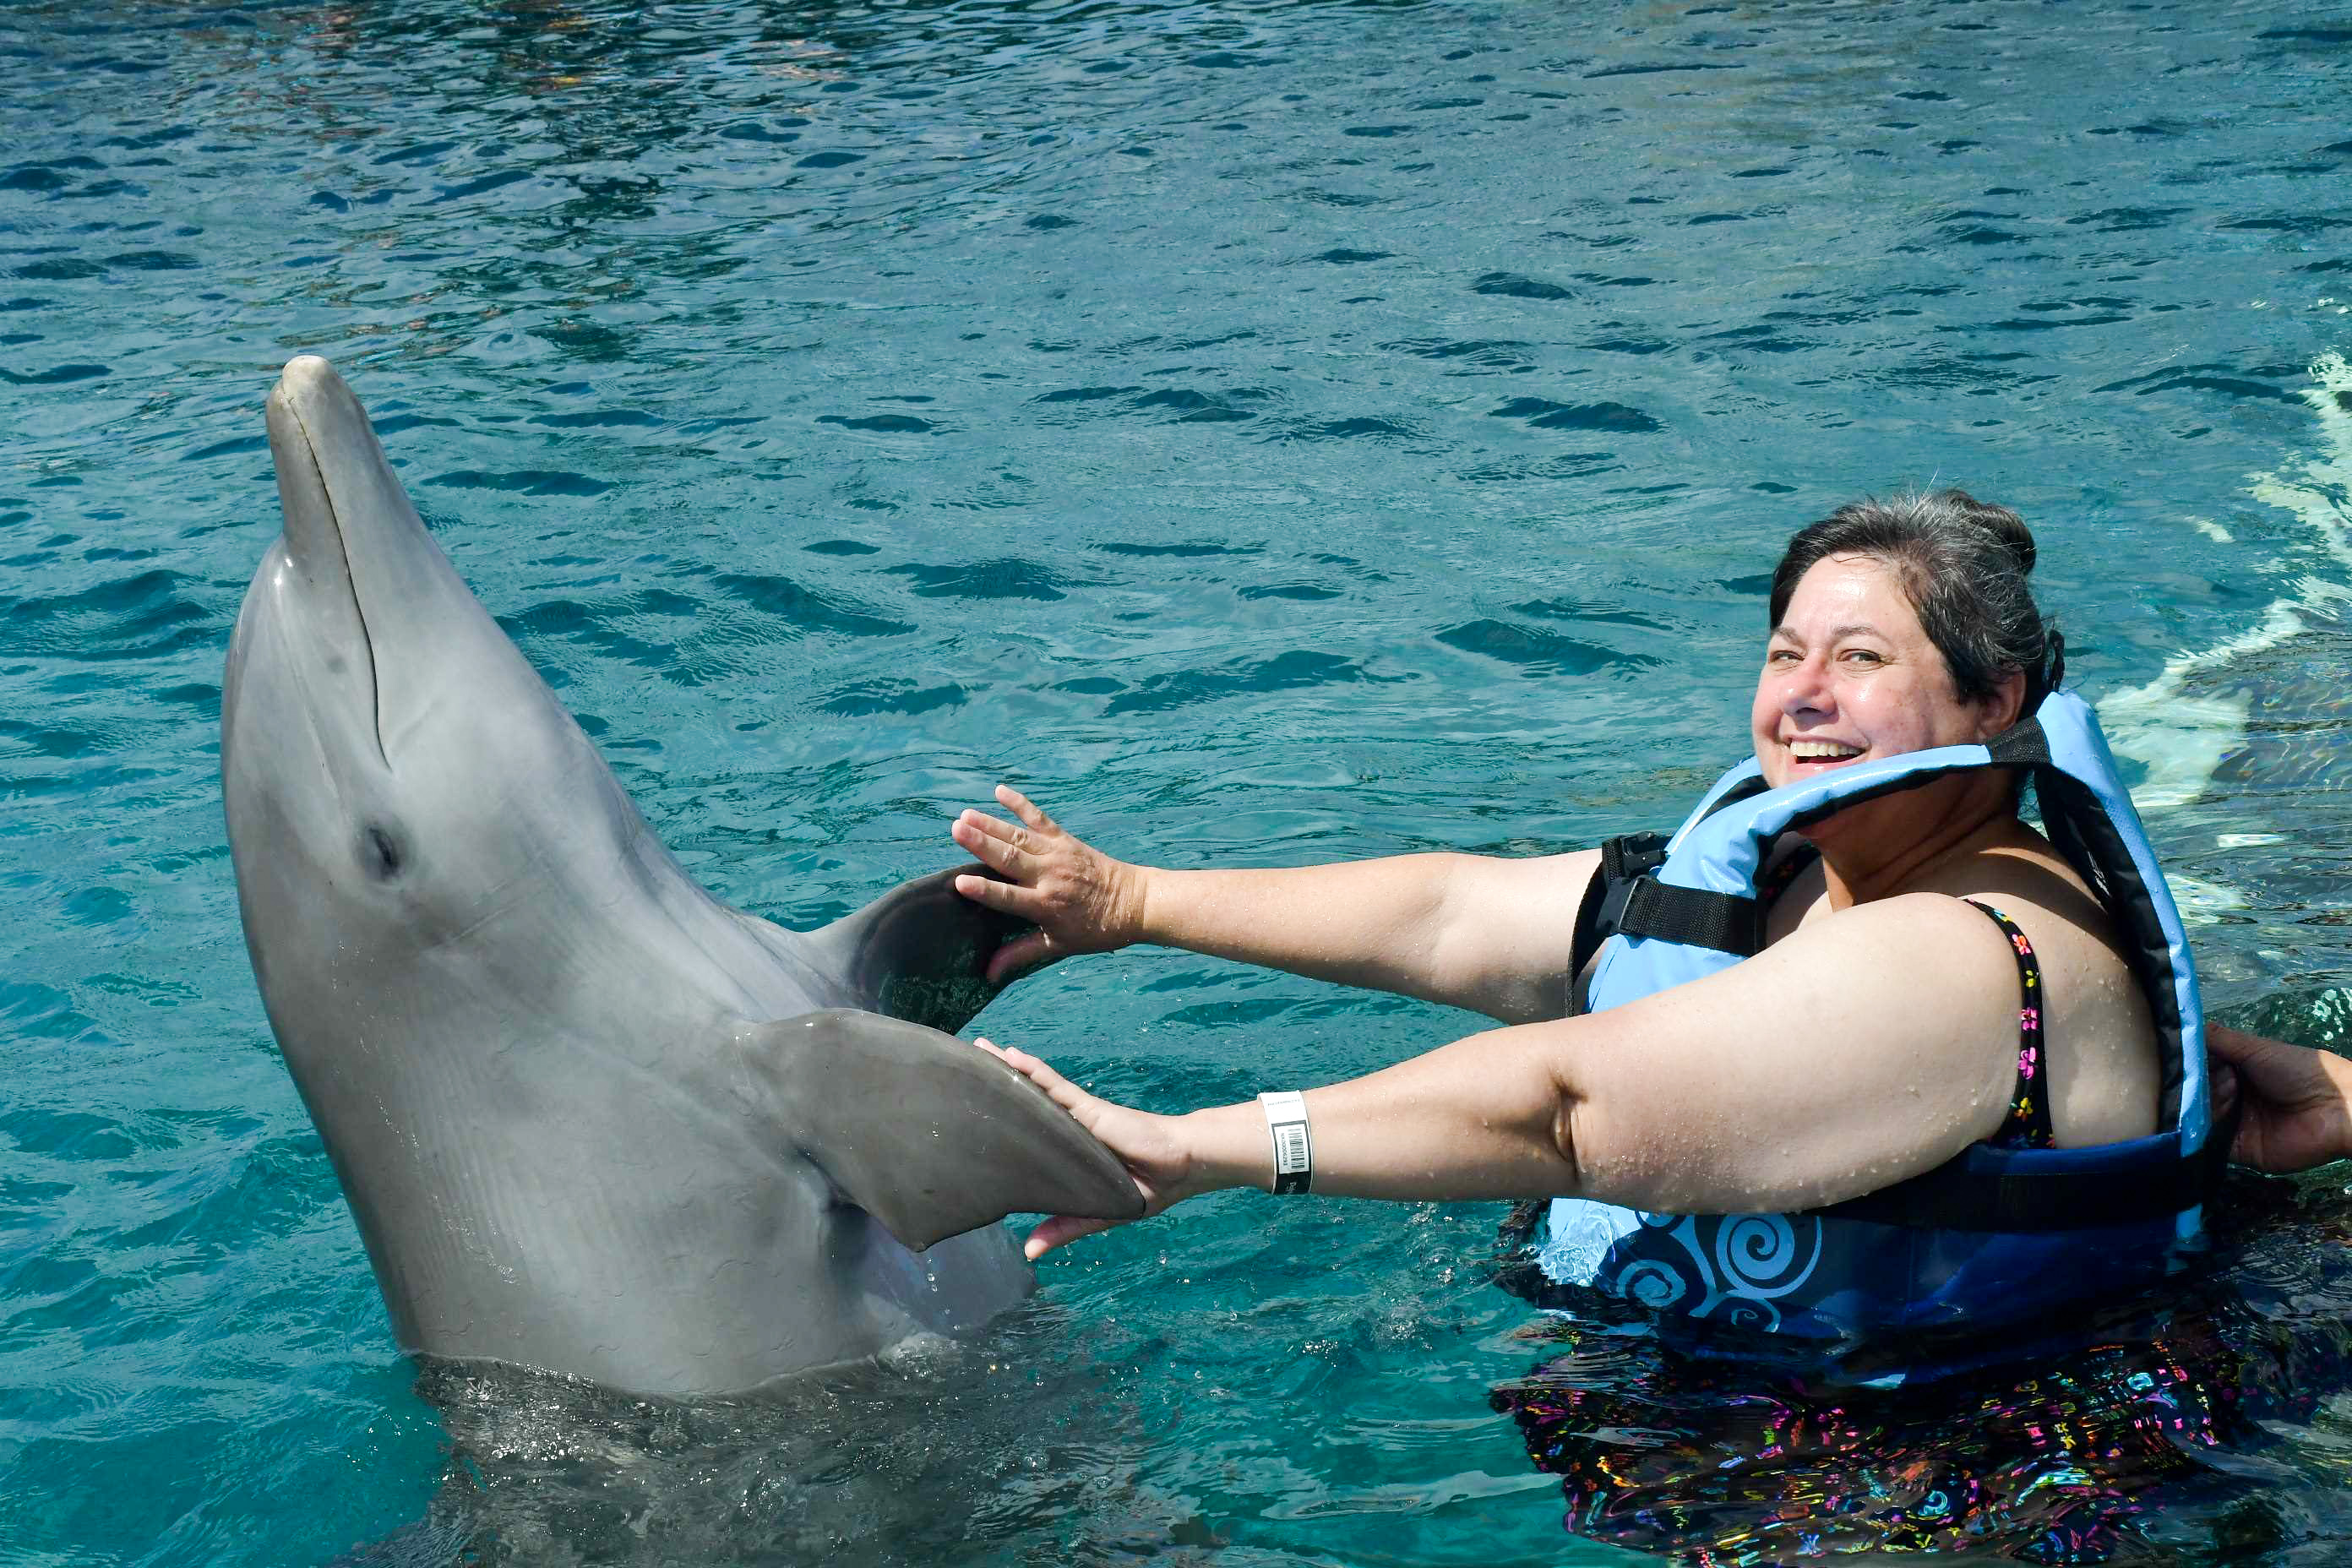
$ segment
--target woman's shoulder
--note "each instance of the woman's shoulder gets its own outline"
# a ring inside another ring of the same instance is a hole
[[[1989,903],[2051,942],[2107,952],[2120,964],[2120,937],[2113,920],[2081,875],[2042,836],[2021,824],[2018,834],[1948,868],[1933,889],[1980,903]]]
[[[2023,932],[2040,979],[2040,1010],[2047,1030],[2052,1102],[2061,1144],[2077,1145],[2142,1134],[2153,1130],[2158,1071],[2154,1015],[2124,954],[2116,924],[2074,869],[2045,844],[1987,854],[1963,870],[1970,888],[1960,896],[2006,914]]]
[[[1932,889],[1999,912],[2024,932],[2042,968],[2063,984],[2059,993],[2078,999],[2095,994],[2120,999],[2110,1009],[2118,1026],[2137,1033],[2147,1012],[2123,954],[2122,935],[2115,921],[2074,868],[2036,835],[2032,841],[1986,851],[1948,869]]]

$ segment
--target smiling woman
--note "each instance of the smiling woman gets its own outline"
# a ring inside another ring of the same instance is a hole
[[[1916,1326],[1985,1326],[2162,1276],[2199,1234],[2208,1113],[2200,1005],[2178,917],[2088,709],[2058,686],[2061,651],[2025,584],[2035,547],[2017,514],[1952,490],[1849,506],[1797,533],[1773,577],[1770,626],[1752,712],[1755,758],[1722,779],[1670,843],[1650,836],[1541,859],[1433,855],[1286,870],[1172,872],[1118,862],[1081,842],[1011,789],[997,792],[1018,823],[966,811],[952,837],[1007,880],[963,878],[958,890],[1039,928],[997,955],[1003,968],[1150,941],[1485,1011],[1507,1025],[1350,1082],[1170,1119],[1099,1100],[1020,1051],[1004,1054],[1123,1159],[1152,1213],[1211,1189],[1246,1185],[1389,1199],[1527,1197],[1525,1289],[1540,1301],[1591,1288],[1673,1312],[1847,1343]],[[1103,1226],[1056,1216],[1032,1235],[1033,1256]],[[2031,784],[2044,828],[2019,815]]]

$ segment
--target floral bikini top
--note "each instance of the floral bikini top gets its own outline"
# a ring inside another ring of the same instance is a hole
[[[1989,1142],[1994,1147],[2040,1149],[2054,1146],[2054,1132],[2043,1076],[2045,1061],[2042,1020],[2042,985],[2039,964],[2030,941],[2008,915],[1976,900],[1964,900],[1996,922],[2013,947],[2020,978],[2020,1039],[2015,1086],[2003,1123]]]

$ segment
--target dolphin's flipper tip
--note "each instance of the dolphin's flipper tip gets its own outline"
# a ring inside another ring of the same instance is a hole
[[[872,1215],[905,1246],[919,1251],[1013,1213],[1037,1212],[1118,1220],[1139,1217],[1143,1199],[1118,1160],[1020,1074],[977,1047],[919,1025],[853,1010],[828,1010],[755,1026],[740,1040],[747,1062],[774,1090],[782,1124],[793,1128],[802,1149],[848,1199]]]

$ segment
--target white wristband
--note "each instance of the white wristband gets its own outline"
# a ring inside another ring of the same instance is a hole
[[[1301,1092],[1295,1091],[1264,1092],[1258,1097],[1268,1124],[1274,1156],[1274,1174],[1270,1192],[1283,1195],[1307,1194],[1312,1178],[1312,1148],[1307,1116]]]

